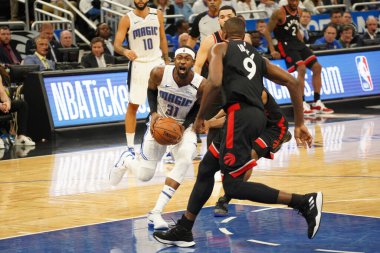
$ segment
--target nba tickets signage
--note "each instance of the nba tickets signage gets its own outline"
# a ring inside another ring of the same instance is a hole
[[[377,62],[380,56],[380,51],[369,51],[367,52],[360,52],[341,54],[318,56],[318,60],[322,66],[322,88],[321,95],[323,100],[327,100],[354,97],[377,95],[380,95],[380,73]],[[274,97],[279,104],[291,104],[289,92],[286,87],[280,86],[266,79],[265,78],[264,83],[265,86]],[[307,101],[312,101],[313,99],[312,72],[308,69],[305,80],[305,88],[304,93]],[[271,62],[278,65],[282,68],[286,69],[285,61],[281,60],[276,60]],[[298,73],[291,73],[296,77]]]
[[[127,84],[128,76],[128,72],[109,72],[105,72],[82,75],[64,76],[44,77],[44,85],[50,108],[51,117],[55,128],[104,123],[124,121],[126,109],[128,102],[128,89]],[[149,110],[148,104],[140,105],[136,118],[141,119],[147,117]]]
[[[109,72],[106,69],[105,72],[81,75],[66,76],[66,75],[50,77],[44,76],[44,84],[47,97],[49,104],[51,117],[55,128],[106,123],[113,122],[120,122],[124,120],[126,109],[128,102],[128,90],[127,85],[128,73],[124,72]],[[342,54],[319,56],[318,59],[323,66],[322,73],[322,96],[323,100],[376,95],[380,94],[380,73],[377,62],[380,57],[380,51],[370,51],[368,52],[359,52]],[[264,84],[279,104],[290,104],[290,96],[288,90],[284,87],[265,79]],[[305,86],[305,97],[310,102],[313,98],[312,76],[309,70],[306,75]],[[142,119],[146,117],[149,113],[148,102],[139,108],[137,118]],[[287,69],[283,60],[277,60],[272,62],[285,69]],[[296,76],[297,72],[292,74]]]

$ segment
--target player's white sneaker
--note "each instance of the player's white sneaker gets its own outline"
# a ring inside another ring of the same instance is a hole
[[[127,160],[129,159],[133,159],[135,158],[134,153],[129,150],[125,150],[121,155],[119,159],[113,167],[111,168],[109,176],[109,180],[111,185],[115,186],[120,183],[124,175],[128,169],[127,164]]]
[[[303,101],[303,110],[304,116],[315,116],[316,113],[312,110],[311,109],[310,105],[307,102]]]
[[[162,218],[161,213],[157,212],[149,212],[147,219],[149,228],[150,227],[152,227],[156,230],[165,230],[169,228],[168,223]]]
[[[313,103],[312,102],[311,110],[316,113],[323,114],[330,114],[334,113],[334,110],[330,108],[327,108],[321,100],[319,100],[317,101]]]

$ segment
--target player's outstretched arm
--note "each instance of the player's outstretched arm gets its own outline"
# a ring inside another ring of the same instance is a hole
[[[212,105],[218,95],[221,88],[222,83],[223,63],[223,58],[227,49],[227,43],[218,43],[212,47],[209,57],[209,73],[208,77],[207,82],[204,89],[200,107],[195,124],[194,123],[196,131],[201,132],[204,130],[204,121],[206,113]]]
[[[295,129],[294,136],[298,145],[308,146],[311,147],[312,138],[309,132],[304,124],[303,114],[302,95],[301,89],[302,87],[294,77],[287,72],[276,65],[272,64],[269,60],[266,59],[267,72],[265,77],[274,82],[287,87],[289,91],[294,111]]]
[[[215,43],[212,35],[209,35],[201,42],[200,47],[198,50],[195,63],[194,66],[194,72],[200,74],[201,74],[202,68],[206,61],[208,56],[208,53],[211,48]]]

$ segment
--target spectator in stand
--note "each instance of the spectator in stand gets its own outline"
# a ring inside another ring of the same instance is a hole
[[[308,10],[304,10],[301,15],[300,20],[300,24],[299,29],[303,38],[304,43],[309,44],[310,44],[310,39],[308,26],[311,20],[311,14]]]
[[[259,13],[259,15],[261,19],[268,18],[272,15],[273,11],[279,8],[279,6],[277,2],[273,0],[260,0],[260,4],[257,7],[258,10],[263,10],[267,12],[265,13]]]
[[[27,129],[28,109],[27,103],[23,100],[11,100],[8,96],[2,81],[1,74],[0,76],[0,115],[4,115],[12,113],[17,112],[17,133],[16,140],[14,145],[19,146],[35,146],[35,142],[33,142],[30,138],[26,136]],[[5,148],[3,140],[0,137],[0,150]]]
[[[27,55],[24,60],[22,65],[35,64],[36,64],[40,66],[40,70],[42,71],[47,70],[54,70],[55,68],[55,62],[47,58],[48,53],[49,49],[49,42],[47,38],[40,36],[38,36],[35,40],[36,48],[36,52],[32,55]]]
[[[164,15],[173,15],[175,14],[175,10],[174,5],[169,2],[169,0],[153,0],[154,4],[153,8],[155,8],[159,10],[161,10]],[[164,19],[165,25],[165,31],[166,33],[171,35],[172,37],[175,33],[176,29],[175,24],[175,19],[173,18],[169,18],[171,19]]]
[[[86,68],[102,68],[107,67],[108,64],[115,64],[115,57],[109,54],[105,53],[105,49],[104,39],[100,37],[96,37],[91,40],[91,53],[86,55],[82,57],[81,61],[81,65],[85,67]]]
[[[336,27],[332,24],[330,24],[325,28],[324,35],[324,36],[316,40],[314,44],[318,45],[323,44],[327,44],[327,49],[337,49],[342,48],[342,46],[339,41],[335,39],[337,35],[337,31]]]
[[[95,37],[99,37],[103,38],[105,46],[104,51],[107,54],[114,55],[114,50],[113,43],[111,40],[111,30],[108,24],[106,23],[99,23],[97,26],[96,32],[95,33]]]
[[[259,31],[249,31],[248,33],[250,34],[251,38],[252,46],[261,54],[267,54],[268,52],[268,48],[261,45],[261,35]]]
[[[49,46],[47,55],[47,59],[57,62],[57,54],[58,56],[57,48],[61,47],[60,46],[60,43],[55,40],[54,37],[54,29],[52,24],[50,23],[43,23],[40,28],[40,33],[38,37],[48,38],[48,46]],[[33,39],[29,39],[26,43],[25,50],[25,54],[28,55],[33,55],[36,49],[36,40],[35,38]]]
[[[188,5],[190,4],[184,2],[184,0],[174,0],[174,6],[175,14],[180,15],[178,14],[182,14],[184,17],[178,18],[175,20],[185,19],[187,22],[189,19],[190,15],[194,14],[193,13],[191,5]]]
[[[238,0],[237,4],[237,8],[236,10],[237,12],[242,11],[253,11],[258,9],[254,0]],[[243,13],[245,14],[240,14],[246,19],[258,19],[261,17],[257,14],[259,13]]]
[[[354,33],[354,29],[353,26],[349,25],[344,25],[341,32],[339,42],[342,46],[342,48],[349,48],[354,47],[357,45],[353,43],[352,42]]]
[[[194,3],[192,7],[192,10],[194,14],[199,14],[203,12],[206,12],[208,9],[207,2],[209,1],[205,0],[198,0],[195,2]]]
[[[66,8],[65,8],[65,4],[63,0],[45,0],[43,1],[49,3],[53,5],[64,9],[68,9]],[[52,7],[45,5],[42,6],[43,10],[57,15],[62,16],[62,12],[57,11]],[[77,7],[77,1],[72,0],[68,1],[75,7]],[[73,14],[76,14],[74,13],[76,12],[72,11]]]
[[[21,56],[17,50],[16,51],[16,46],[11,39],[11,32],[9,27],[7,26],[0,26],[0,63],[3,64],[19,64],[22,60]]]
[[[334,25],[337,31],[337,35],[336,39],[339,39],[339,34],[342,28],[342,12],[340,10],[334,9],[336,10],[332,10],[330,14],[330,23],[328,25],[332,24],[333,25]],[[326,30],[326,27],[325,28]]]
[[[303,4],[307,11],[308,11],[312,14],[319,14],[325,12],[325,9],[317,9],[316,7],[322,6],[324,5],[322,0],[305,0]]]
[[[73,35],[71,31],[67,30],[63,30],[60,34],[60,47],[65,48],[71,48],[76,47],[73,43]]]
[[[187,35],[187,39],[189,36],[189,24],[186,20],[182,19],[183,20],[178,20],[176,23],[176,34],[172,37],[173,45],[173,51],[174,51],[180,47],[179,44],[179,36],[184,33],[188,34]],[[186,37],[185,35],[184,39]]]
[[[356,34],[358,30],[356,25],[352,20],[352,16],[350,11],[345,11],[343,14],[341,22],[342,25],[351,25],[354,29],[354,34]]]
[[[262,19],[258,20],[257,19],[256,25],[256,29],[260,34],[260,45],[265,48],[268,48],[268,43],[266,39],[265,40],[264,31],[265,31],[267,27],[267,23]]]
[[[359,45],[362,45],[362,41],[366,39],[373,39],[380,38],[380,34],[378,32],[378,20],[373,16],[369,16],[366,21],[366,30],[362,37],[360,38]]]
[[[82,13],[83,13],[89,18],[93,20],[99,19],[100,17],[100,1],[98,0],[80,0],[79,4],[79,8]]]
[[[194,21],[193,21],[190,33],[189,32],[190,37],[188,41],[187,46],[194,48],[198,39],[201,41],[206,37],[219,30],[220,26],[218,20],[218,15],[219,9],[221,5],[221,0],[208,0],[208,11],[198,14]]]

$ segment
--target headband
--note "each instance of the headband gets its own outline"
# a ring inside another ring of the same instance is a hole
[[[188,54],[191,56],[193,60],[195,59],[195,55],[194,51],[191,50],[191,49],[184,47],[180,47],[182,48],[178,48],[175,52],[175,57],[179,54],[183,53]]]

